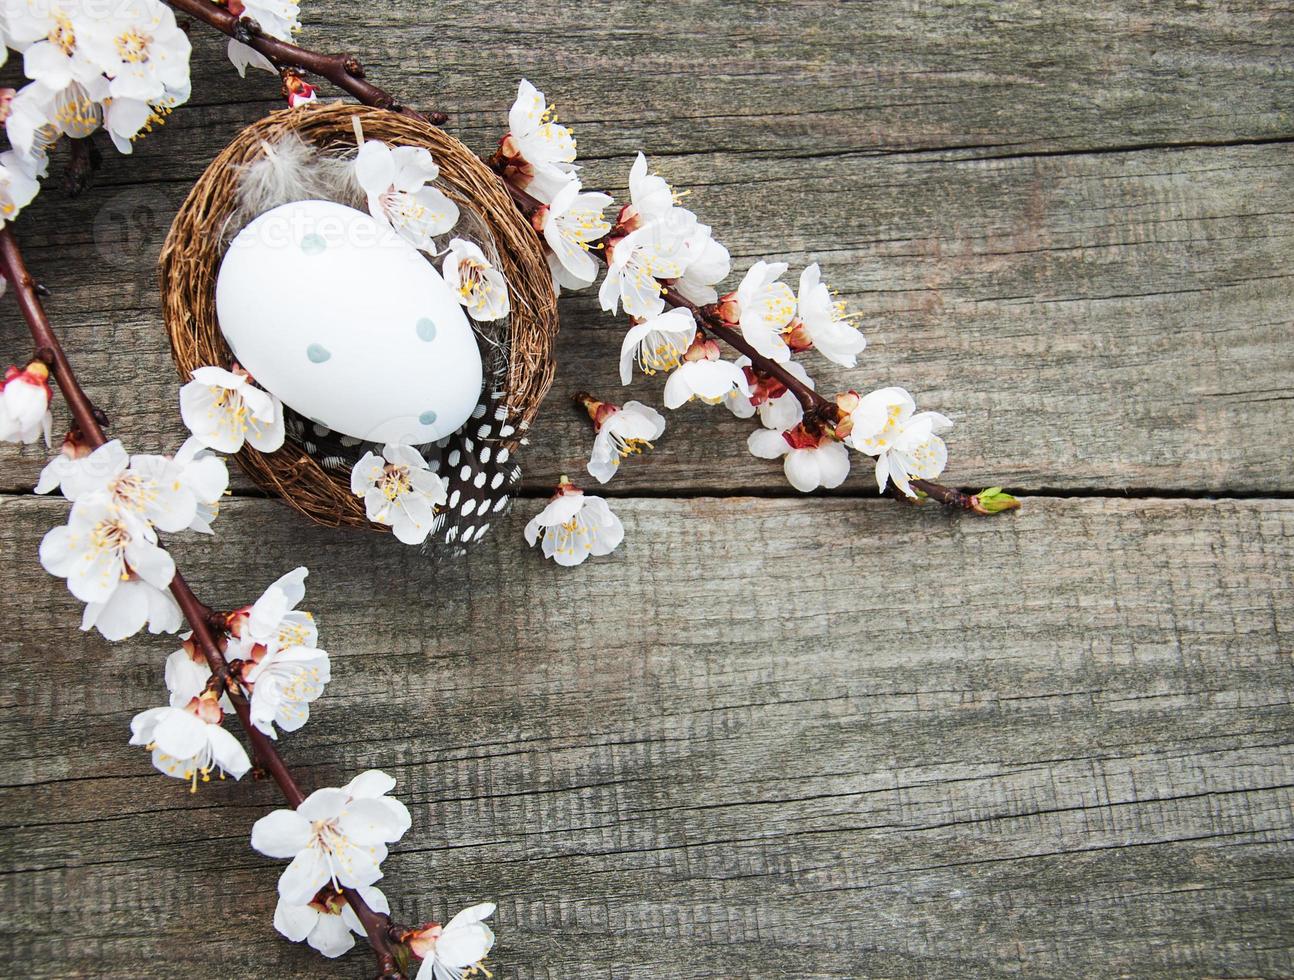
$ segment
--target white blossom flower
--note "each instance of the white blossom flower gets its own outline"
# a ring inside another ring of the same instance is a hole
[[[64,88],[74,80],[87,81],[103,73],[86,55],[81,44],[81,31],[92,18],[86,16],[83,0],[46,0],[46,2],[6,2],[3,6],[5,43],[24,53],[24,74],[53,91]]]
[[[106,603],[117,588],[130,578],[131,572],[157,589],[167,589],[175,576],[173,558],[158,546],[156,532],[148,524],[131,518],[114,507],[105,495],[93,495],[74,504],[67,525],[53,528],[45,535],[40,547],[40,562],[50,574],[67,579],[68,589],[79,599],[88,603]]]
[[[189,59],[191,47],[187,34],[177,26],[174,14],[170,7],[155,0],[114,0],[107,16],[75,18],[76,46],[92,64],[110,79],[109,94],[114,101],[126,99],[148,104],[161,103],[170,93],[187,92],[189,85]]]
[[[48,367],[41,361],[32,361],[23,371],[12,365],[7,369],[0,384],[0,440],[27,443],[34,443],[43,438],[47,446],[51,443],[52,416],[49,409],[52,398]]]
[[[315,647],[319,635],[312,614],[296,609],[305,596],[304,580],[309,574],[305,567],[298,567],[276,580],[253,604],[231,612],[227,618],[228,629],[237,642],[228,655],[229,659],[235,658],[253,660],[265,652],[300,646]]]
[[[581,289],[591,285],[597,276],[597,262],[589,252],[589,244],[603,238],[611,229],[611,225],[603,216],[604,209],[612,203],[610,195],[594,192],[583,192],[578,180],[572,179],[557,193],[552,202],[541,214],[541,230],[549,250],[549,263],[555,284],[568,289]]]
[[[61,121],[65,116],[73,120],[72,128],[79,131],[68,135],[85,136],[98,128],[102,121],[102,108],[76,83],[60,91],[51,90],[38,82],[32,82],[17,91],[10,104],[5,123],[5,129],[14,155],[7,167],[31,181],[47,174],[48,150],[66,130]],[[20,187],[34,195],[37,190],[25,184]],[[105,92],[107,80],[102,80]]]
[[[428,252],[436,251],[434,238],[451,230],[459,219],[459,208],[440,189],[426,185],[439,178],[439,168],[429,151],[423,147],[401,146],[393,148],[380,141],[368,139],[360,149],[354,164],[355,178],[367,196],[369,211],[374,218],[387,224],[414,246]]]
[[[331,883],[334,889],[370,886],[382,877],[380,865],[387,855],[387,845],[400,839],[412,823],[405,805],[385,795],[394,785],[394,779],[374,769],[358,777],[344,788],[326,788],[315,791],[294,810],[279,809],[256,821],[251,837],[252,848],[269,857],[292,860],[278,882],[279,897],[291,905],[308,904],[325,884]]]
[[[210,366],[196,369],[192,374],[193,380],[180,389],[181,414],[186,425],[204,447],[231,454],[243,448],[244,441],[261,452],[273,452],[282,447],[285,435],[282,403],[275,396],[255,386],[250,376],[236,365],[234,372]]]
[[[444,480],[430,469],[422,455],[412,447],[389,444],[383,447],[382,456],[370,451],[356,463],[351,474],[351,492],[364,499],[367,518],[371,521],[391,527],[397,539],[408,545],[423,544],[433,527],[436,507],[447,502],[447,489]]]
[[[607,272],[599,292],[600,305],[605,312],[615,313],[621,304],[626,313],[634,317],[651,317],[659,315],[665,309],[663,280],[674,280],[682,275],[686,266],[686,230],[671,229],[661,222],[643,226],[625,236],[609,240],[606,247]]]
[[[587,469],[599,482],[605,484],[615,475],[622,459],[639,454],[652,447],[652,441],[660,437],[667,426],[664,417],[654,409],[636,401],[628,401],[622,406],[601,402],[588,396],[583,403],[595,426],[596,434]]]
[[[182,646],[169,655],[164,665],[164,679],[169,695],[169,702],[172,707],[183,707],[204,691],[212,674],[205,656],[199,651],[191,633],[182,636]],[[232,710],[222,701],[221,706],[223,710]]]
[[[61,489],[65,479],[71,474],[90,456],[92,451],[77,428],[73,429],[65,437],[59,453],[44,466],[34,489],[35,493],[43,495]]]
[[[738,418],[749,418],[758,412],[761,424],[768,429],[782,431],[793,428],[800,423],[803,417],[803,408],[798,398],[778,379],[754,370],[750,359],[743,355],[734,362],[744,371],[750,390],[749,398],[734,389],[724,401],[727,406]],[[803,365],[794,361],[789,361],[781,365],[785,370],[812,390],[816,386]]]
[[[902,387],[889,387],[872,392],[860,398],[854,392],[842,397],[837,402],[850,416],[837,427],[837,432],[852,448],[876,458],[876,478],[879,490],[883,493],[889,479],[910,498],[917,495],[908,482],[913,478],[934,479],[941,474],[947,462],[947,449],[939,434],[952,428],[953,422],[938,412],[915,413],[915,402],[910,394]]]
[[[211,772],[219,770],[221,779],[226,772],[238,779],[250,769],[251,764],[246,752],[236,738],[221,726],[222,713],[211,691],[191,700],[189,707],[158,707],[139,713],[132,720],[130,745],[143,745],[151,752],[154,766],[164,774],[190,781],[191,792],[196,792],[198,781],[209,781]]]
[[[62,478],[63,492],[68,499],[76,501],[95,493],[104,494],[115,508],[138,521],[148,523],[165,532],[175,532],[188,528],[196,518],[198,501],[186,480],[183,468],[168,457],[143,455],[130,457],[117,439],[99,447],[77,466],[69,470]],[[221,460],[211,459],[194,478],[201,484],[210,484],[205,493],[218,486],[217,496],[223,492],[228,482],[228,475]]]
[[[790,359],[790,350],[782,334],[795,315],[795,296],[788,285],[778,281],[788,268],[787,263],[770,263],[760,260],[749,269],[735,293],[739,324],[743,336],[763,356],[780,363]]]
[[[790,484],[802,492],[809,492],[819,487],[834,488],[842,484],[849,472],[850,458],[847,446],[829,436],[809,433],[802,424],[782,432],[762,428],[751,433],[748,439],[748,446],[752,454],[759,458],[774,459],[785,456],[784,471]]]
[[[39,81],[33,81],[18,91],[13,99],[5,126],[19,169],[31,178],[46,175],[49,149],[63,134],[77,139],[89,136],[104,124],[105,116],[104,100],[108,99],[108,81],[100,74],[87,81],[73,81],[61,88],[51,88]],[[119,107],[114,107],[114,119],[120,124],[125,115]]]
[[[39,190],[39,184],[29,173],[12,149],[0,154],[0,224],[12,222],[23,208],[33,200]]]
[[[718,344],[698,335],[684,355],[681,363],[667,379],[664,391],[664,405],[671,410],[678,408],[695,398],[709,405],[716,405],[732,397],[734,391],[748,399],[751,393],[744,370],[734,363],[721,359]]]
[[[409,940],[410,948],[422,961],[414,980],[460,980],[474,973],[492,948],[495,936],[483,920],[494,914],[496,907],[494,903],[481,903],[460,911],[444,927],[434,923],[414,931]]]
[[[332,958],[340,957],[355,945],[354,935],[366,936],[365,929],[343,895],[329,886],[324,886],[307,904],[291,904],[280,897],[274,913],[274,927],[288,939],[295,942],[304,941],[323,955]],[[389,902],[377,887],[361,886],[357,890],[367,906],[377,913],[390,914]]]
[[[211,525],[219,513],[219,505],[228,490],[228,469],[224,461],[208,451],[202,441],[191,435],[174,455],[173,464],[178,470],[176,477],[195,499],[195,516],[188,529],[201,533],[213,534]]]
[[[684,355],[692,345],[697,333],[694,314],[686,308],[675,308],[656,316],[651,316],[637,323],[625,334],[620,355],[620,373],[622,384],[627,385],[631,383],[633,363],[637,362],[643,372],[650,375],[660,371],[671,371],[678,367]]]
[[[330,661],[327,652],[313,647],[297,646],[267,652],[242,674],[242,681],[251,688],[250,714],[253,725],[271,738],[276,738],[275,725],[288,732],[299,730],[309,720],[309,704],[320,696],[330,679]]]
[[[796,317],[792,324],[788,340],[791,347],[796,350],[815,348],[830,361],[852,369],[856,364],[858,355],[867,345],[862,333],[850,323],[844,302],[833,301],[828,287],[822,282],[818,263],[813,263],[804,269],[800,278]]]
[[[186,34],[177,27],[171,7],[155,0],[121,0],[99,11],[87,9],[86,3],[52,0],[40,3],[7,3],[5,9],[7,42],[23,50],[25,72],[34,81],[18,93],[6,125],[11,143],[31,176],[44,172],[46,150],[61,134],[82,138],[104,125],[120,152],[131,153],[133,139],[164,119],[167,113],[190,96],[189,62],[190,45]]]
[[[498,320],[507,315],[511,309],[507,282],[502,272],[494,267],[477,245],[462,239],[450,240],[442,268],[445,281],[457,295],[459,300],[473,319],[480,321]]]
[[[672,286],[684,298],[699,306],[714,304],[719,297],[715,286],[728,276],[731,269],[731,260],[728,248],[712,238],[712,228],[698,223],[684,241],[686,263],[682,276],[672,281]]]
[[[525,526],[524,535],[528,545],[533,546],[542,535],[542,553],[564,567],[581,564],[587,557],[608,555],[618,547],[624,536],[623,525],[603,498],[586,495],[563,478],[549,504]]]
[[[677,207],[678,196],[663,177],[648,172],[647,160],[643,153],[638,152],[631,168],[629,182],[631,202],[622,208],[619,217],[620,225],[630,231],[652,222],[668,220],[678,211],[693,223],[697,220],[690,211]]]
[[[521,79],[517,96],[508,114],[510,132],[505,139],[508,155],[515,155],[537,167],[553,167],[562,172],[574,170],[571,165],[576,158],[576,144],[572,131],[557,122],[555,106],[548,105],[543,94],[527,80]]]
[[[170,707],[185,707],[206,690],[212,674],[207,658],[199,649],[192,632],[181,634],[181,647],[167,657],[164,668],[164,679],[169,695]],[[223,633],[215,641],[222,656],[229,647],[229,635]],[[232,713],[234,709],[226,693],[222,693],[218,706],[225,712]]]
[[[104,602],[87,602],[83,615],[81,630],[86,631],[95,628],[107,640],[115,642],[133,636],[146,626],[151,634],[174,633],[181,629],[184,619],[178,603],[168,589],[160,588],[131,572],[123,579]]]
[[[281,41],[291,42],[301,28],[298,4],[289,0],[227,0],[226,7],[236,16],[255,20],[263,34]],[[269,59],[244,43],[230,39],[227,50],[229,59],[244,78],[248,65],[276,74],[279,70]]]

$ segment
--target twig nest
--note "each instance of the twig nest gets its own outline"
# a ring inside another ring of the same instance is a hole
[[[159,268],[165,320],[180,377],[187,382],[193,370],[206,365],[229,366],[235,359],[217,317],[217,277],[227,249],[227,232],[235,211],[239,173],[291,131],[320,150],[354,148],[357,118],[367,139],[429,149],[440,169],[439,185],[454,203],[479,217],[493,241],[508,296],[506,383],[498,401],[507,418],[507,439],[499,444],[512,459],[553,378],[557,312],[550,272],[533,233],[495,174],[468,148],[436,127],[397,113],[349,104],[335,103],[280,110],[244,129],[204,172],[177,213],[161,254]],[[278,495],[310,519],[324,525],[384,529],[368,520],[363,500],[353,494],[348,473],[326,468],[291,439],[279,451],[264,454],[247,445],[237,456],[239,463],[259,487]],[[313,296],[291,303],[290,289],[275,292],[282,337],[256,337],[250,310],[232,315],[224,309],[225,328],[244,357],[274,343],[303,345],[307,362],[327,371],[342,342],[305,336],[312,325],[324,316]],[[447,435],[437,407],[388,406],[387,415],[413,421],[396,441],[411,443]],[[420,320],[450,323],[460,312],[434,317],[411,301],[411,336],[417,336]],[[355,389],[383,390],[383,377],[356,376]],[[344,410],[339,417],[312,420],[344,432],[349,417]],[[309,378],[264,378],[268,388],[290,387]],[[308,391],[275,391],[288,404],[311,397]],[[461,414],[458,395],[446,394],[450,420]],[[429,364],[392,366],[394,373],[435,369]],[[467,409],[476,403],[480,383],[468,377],[475,385]],[[359,437],[385,438],[375,427]],[[319,416],[302,403],[301,414]]]

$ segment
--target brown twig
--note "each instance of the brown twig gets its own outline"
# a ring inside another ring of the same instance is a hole
[[[64,187],[69,196],[75,197],[85,190],[95,172],[100,168],[102,161],[102,153],[89,136],[69,139],[70,155],[64,171]]]
[[[806,424],[816,428],[835,425],[841,416],[835,402],[815,390],[791,373],[782,365],[756,351],[741,333],[722,319],[714,305],[700,306],[683,297],[674,287],[664,286],[661,296],[669,307],[687,309],[692,312],[700,328],[746,356],[755,370],[776,379],[799,400],[804,410]],[[929,480],[911,479],[910,485],[930,498],[946,506],[988,516],[991,512],[981,506],[977,496]],[[521,213],[530,220],[544,207],[542,203],[506,179],[502,173],[504,161],[498,153],[486,161],[500,176]],[[605,265],[606,261],[605,239],[590,244],[590,253]]]
[[[103,418],[79,384],[40,301],[35,282],[26,267],[19,245],[8,226],[0,230],[0,268],[27,322],[40,359],[48,365],[77,426],[89,446],[98,447],[108,441],[99,420]],[[230,676],[229,666],[218,647],[212,629],[213,611],[198,600],[178,570],[169,588],[193,632],[193,638],[206,659],[213,676],[227,695],[261,765],[277,783],[285,799],[294,810],[306,798],[272,741],[251,723],[249,703]],[[388,933],[390,918],[371,909],[354,889],[342,890],[364,928],[383,977],[395,980],[399,975]]]
[[[437,111],[423,113],[398,103],[393,95],[368,81],[362,65],[354,55],[320,53],[264,35],[255,21],[248,18],[240,18],[225,7],[210,0],[165,0],[171,7],[210,26],[236,40],[246,44],[271,61],[275,66],[296,68],[326,79],[364,104],[397,112],[438,125],[444,124],[449,118],[445,113]]]

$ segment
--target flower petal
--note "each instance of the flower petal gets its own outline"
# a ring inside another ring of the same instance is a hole
[[[311,827],[309,819],[294,810],[279,809],[257,820],[252,829],[251,846],[261,854],[274,858],[293,858],[309,844],[311,837]],[[306,900],[313,897],[313,891]]]

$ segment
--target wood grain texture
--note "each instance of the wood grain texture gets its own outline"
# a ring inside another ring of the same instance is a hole
[[[825,390],[899,383],[956,421],[948,479],[976,487],[996,482],[1027,489],[1147,489],[1253,493],[1285,487],[1293,423],[1294,151],[1273,107],[1294,105],[1293,59],[1275,57],[1294,34],[1294,12],[1265,3],[1171,15],[1159,9],[1037,16],[1014,4],[968,5],[919,17],[896,5],[803,5],[785,15],[815,26],[806,39],[742,6],[686,5],[651,15],[684,31],[706,21],[733,46],[727,73],[666,73],[662,59],[718,55],[705,38],[644,27],[573,30],[578,13],[520,4],[488,50],[456,41],[502,16],[452,5],[432,24],[414,3],[365,14],[318,3],[319,35],[353,45],[380,76],[453,112],[452,130],[483,152],[499,137],[517,73],[527,72],[553,95],[579,133],[589,185],[623,191],[632,149],[644,148],[735,253],[738,276],[758,256],[822,264],[827,280],[862,312],[870,346],[857,369],[845,372],[810,354],[806,362]],[[233,134],[272,103],[211,102],[271,92],[272,81],[230,79],[217,43],[198,37],[198,101],[138,147],[134,161],[112,158],[97,191],[71,203],[51,193],[38,201],[24,235],[30,263],[56,292],[52,306],[119,433],[141,448],[170,448],[180,437],[171,368],[158,318],[153,263],[168,222],[188,186]],[[526,486],[538,492],[586,460],[592,432],[565,399],[578,387],[660,403],[657,380],[621,390],[614,362],[623,328],[586,294],[564,301],[559,376],[526,467]],[[743,444],[750,425],[695,407],[680,411],[650,466],[626,466],[613,491],[760,492],[779,482],[776,465],[750,458]],[[1214,146],[1197,75],[1219,86],[1229,73],[1230,140],[1279,140],[1258,145]],[[899,87],[909,135],[879,140],[867,127]],[[1062,64],[1026,68],[1027,38],[1070,37]],[[967,36],[1001,59],[993,79],[970,67]],[[569,58],[552,65],[524,43],[562,36]],[[930,112],[994,131],[951,136]],[[1151,140],[1187,145],[1132,153],[1107,150]],[[6,486],[31,486],[36,467],[14,467]],[[1090,94],[1090,105],[1061,83],[1066,71]],[[889,69],[861,56],[873,47],[895,63]],[[1196,43],[1206,24],[1224,52]],[[1041,139],[1041,125],[1082,138]],[[629,25],[621,6],[604,23]],[[860,470],[848,488],[859,493],[868,483]]]
[[[898,511],[879,501],[802,502],[729,499],[618,502],[628,533],[622,552],[564,575],[516,545],[526,512],[508,519],[497,548],[440,570],[378,538],[340,532],[306,534],[266,501],[233,501],[214,549],[186,541],[175,549],[199,593],[213,603],[239,602],[293,559],[311,567],[307,602],[335,659],[335,677],[310,726],[284,743],[312,786],[376,764],[397,775],[415,826],[387,864],[393,903],[407,915],[433,916],[485,895],[498,898],[501,975],[524,978],[929,975],[1288,975],[1294,968],[1294,672],[1291,668],[1294,508],[1289,502],[1031,501],[1018,517],[999,522],[950,521],[937,511]],[[57,581],[35,577],[5,605],[0,809],[5,825],[4,956],[42,976],[87,972],[160,978],[182,960],[186,977],[319,976],[314,954],[279,941],[268,928],[275,865],[247,849],[248,825],[276,799],[271,785],[212,784],[195,795],[152,774],[144,753],[125,744],[130,715],[157,699],[164,638],[110,647],[75,630],[78,608]],[[61,504],[0,500],[0,540],[5,558],[30,555]],[[202,939],[194,925],[201,908],[217,909],[225,934]],[[364,975],[359,955],[327,975]],[[787,570],[808,565],[822,573],[796,580]]]
[[[822,263],[826,277],[865,317],[870,346],[854,372],[808,361],[823,389],[900,383],[955,420],[949,481],[1050,491],[1010,517],[981,522],[875,500],[861,471],[831,500],[795,498],[776,465],[750,458],[742,442],[749,429],[722,410],[682,409],[649,460],[630,463],[608,488],[628,535],[614,557],[563,573],[522,548],[519,529],[541,503],[524,499],[479,554],[441,567],[380,537],[310,528],[273,501],[232,499],[214,543],[178,539],[177,560],[205,602],[239,604],[300,562],[336,675],[310,726],[283,743],[308,785],[330,785],[372,765],[396,774],[415,825],[388,863],[388,895],[404,919],[443,917],[471,900],[498,900],[497,977],[520,978],[1294,976],[1294,317],[1294,5],[1287,2],[1043,4],[989,2],[561,4],[310,0],[305,41],[358,54],[375,78],[417,105],[451,111],[450,130],[481,152],[494,148],[519,75],[543,87],[578,131],[587,184],[622,194],[633,153],[643,148],[733,250],[739,272],[758,257]],[[191,797],[125,744],[132,714],[159,702],[165,637],[110,646],[77,630],[79,604],[33,563],[36,546],[65,505],[29,496],[41,454],[3,447],[0,463],[0,962],[27,977],[365,977],[372,965],[361,953],[331,965],[271,932],[272,884],[281,867],[248,849],[249,825],[278,801],[269,784],[220,782]],[[181,440],[174,373],[160,327],[153,262],[171,216],[194,179],[236,131],[278,102],[268,75],[239,80],[223,61],[223,42],[195,30],[194,99],[128,159],[111,156],[91,193],[71,201],[48,189],[17,227],[32,267],[54,291],[49,307],[90,390],[132,450],[172,449]],[[558,378],[526,461],[528,494],[582,468],[592,436],[565,399],[577,388],[658,403],[658,383],[619,389],[614,372],[621,330],[585,295],[564,299]],[[26,349],[13,306],[0,302],[0,353]],[[1257,499],[1100,499],[1117,490]]]

